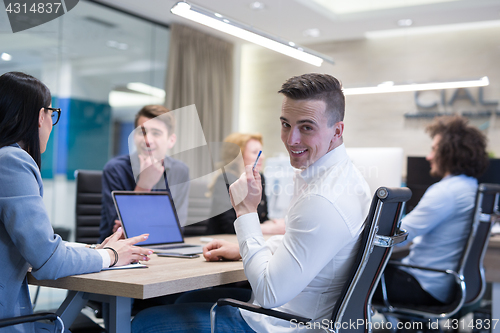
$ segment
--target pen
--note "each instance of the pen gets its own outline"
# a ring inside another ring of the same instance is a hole
[[[252,171],[254,170],[257,164],[262,152],[262,150],[260,150],[253,166]]]
[[[224,167],[222,167],[222,173],[226,186],[226,188],[229,195],[230,193],[229,189],[230,187],[230,186],[226,173],[224,169]]]

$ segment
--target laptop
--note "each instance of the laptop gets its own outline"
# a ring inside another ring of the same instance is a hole
[[[203,253],[202,245],[185,244],[178,218],[173,201],[169,192],[164,191],[158,192],[112,191],[113,200],[126,237],[129,238],[146,233],[150,234],[147,240],[136,244],[138,246],[142,246],[152,249],[157,253],[188,254],[198,254]]]

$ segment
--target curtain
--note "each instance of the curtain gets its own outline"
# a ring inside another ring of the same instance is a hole
[[[185,149],[182,147],[194,147],[213,142],[220,142],[230,133],[232,116],[233,72],[233,44],[186,26],[172,23],[166,83],[166,94],[165,107],[174,110],[194,104],[196,108],[201,124],[202,131],[192,131],[191,124],[196,120],[190,118],[193,112],[176,112],[176,127],[177,143],[173,148],[174,158]],[[182,159],[190,168],[191,178],[196,178],[207,171],[196,170],[197,166],[204,163],[200,163],[200,159],[204,162],[210,160],[209,151],[201,148],[189,157],[185,153]]]

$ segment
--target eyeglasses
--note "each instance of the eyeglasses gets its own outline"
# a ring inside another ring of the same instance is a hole
[[[48,110],[52,111],[51,117],[52,119],[52,124],[53,126],[57,124],[60,118],[61,110],[61,108],[53,108],[47,107],[46,110]]]

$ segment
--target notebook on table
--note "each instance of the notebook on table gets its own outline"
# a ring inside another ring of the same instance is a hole
[[[142,242],[135,244],[152,249],[157,253],[194,254],[198,254],[203,252],[201,245],[185,244],[184,240],[174,204],[169,192],[146,192],[124,191],[113,191],[112,196],[118,216],[122,224],[123,230],[127,238],[137,236],[145,233],[149,234],[148,239]]]

